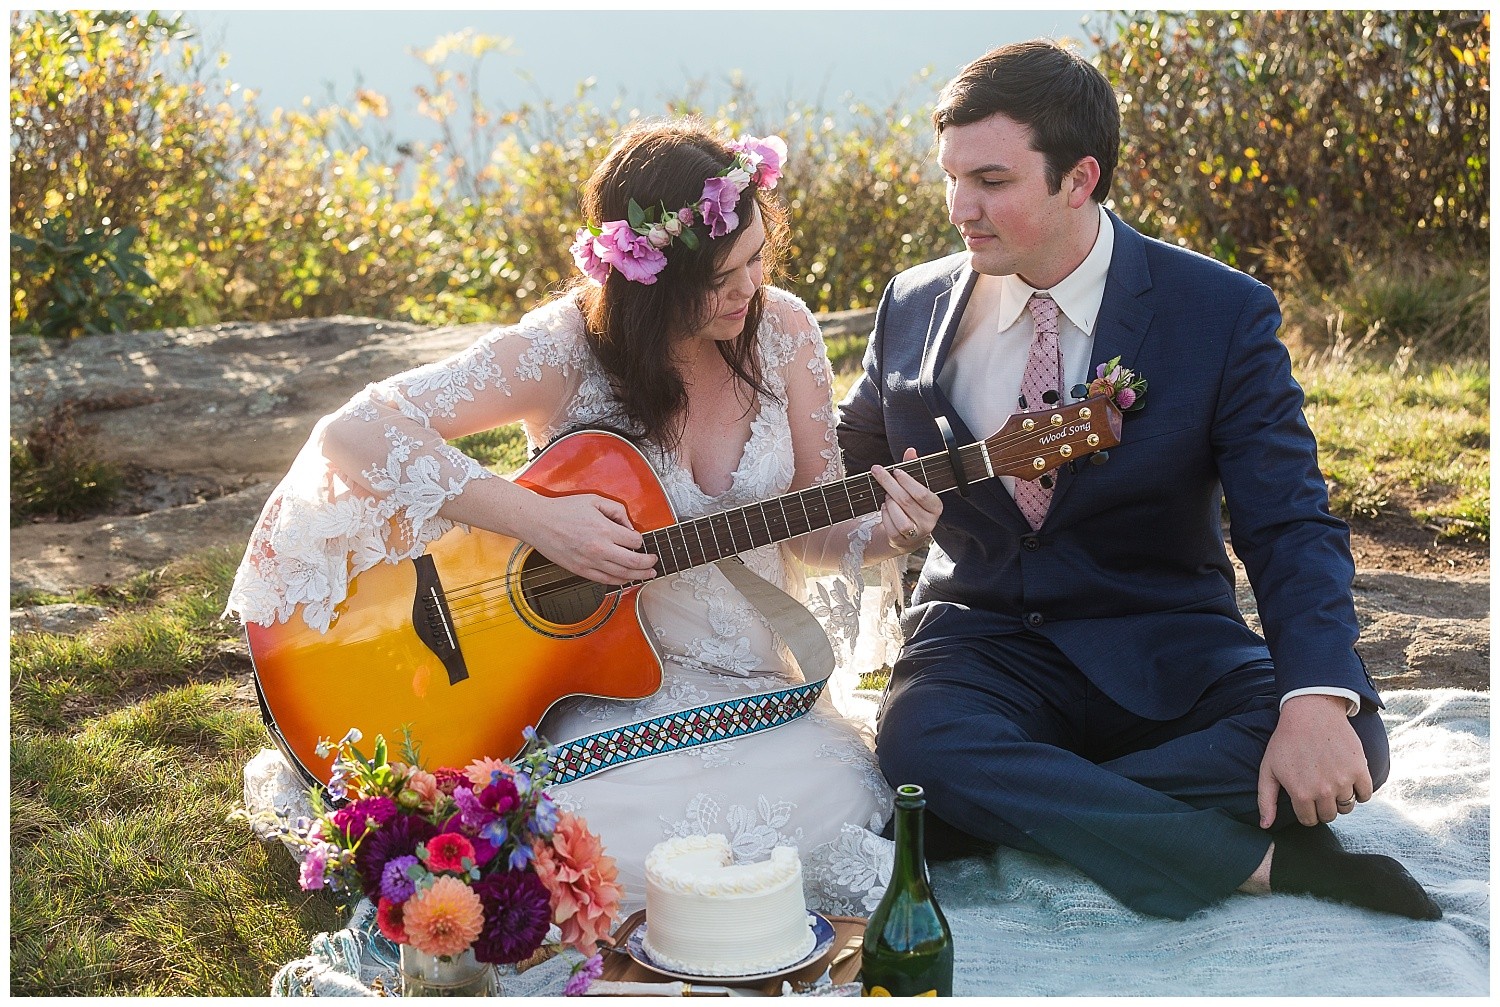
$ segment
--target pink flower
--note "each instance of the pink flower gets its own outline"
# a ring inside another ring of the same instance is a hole
[[[551,845],[538,841],[533,844],[536,873],[550,895],[553,906],[553,921],[561,927],[563,943],[572,945],[585,955],[592,954],[599,939],[608,935],[619,908],[621,889],[614,859],[605,855],[599,838],[592,833],[583,819],[561,811]]]
[[[691,226],[694,221],[694,207],[684,207],[677,211],[678,220],[685,226]]]
[[[428,870],[435,872],[451,871],[460,872],[465,870],[463,862],[466,857],[472,864],[475,859],[475,849],[468,839],[457,833],[445,832],[426,842]]]
[[[390,940],[399,944],[408,942],[408,937],[403,925],[403,905],[382,897],[379,901],[377,907],[377,925],[381,933]]]
[[[470,947],[483,928],[483,913],[479,896],[464,882],[447,875],[439,877],[429,888],[420,890],[403,904],[401,922],[411,945],[424,953],[441,956],[455,955]]]
[[[417,794],[419,799],[419,806],[422,810],[429,811],[433,809],[440,793],[436,779],[431,773],[418,769],[412,771],[404,782],[405,788]]]
[[[470,763],[464,770],[476,793],[491,784],[493,774],[496,770],[508,777],[513,777],[515,773],[514,767],[509,763],[501,760],[490,758],[480,758]]]
[[[664,269],[667,261],[665,255],[644,237],[636,234],[627,221],[610,221],[603,225],[601,234],[594,238],[593,244],[595,253],[610,266],[620,271],[627,280],[648,285],[654,284],[656,275]]]
[[[708,179],[705,183],[698,209],[704,221],[709,227],[710,238],[718,238],[733,231],[738,226],[738,217],[734,210],[741,192],[728,178],[716,177]]]
[[[596,249],[594,235],[586,228],[581,227],[577,230],[571,250],[574,261],[580,271],[601,285],[605,282],[610,268],[600,257]]]
[[[663,224],[652,224],[649,228],[646,238],[654,248],[663,249],[669,246],[672,242],[672,236]]]
[[[325,885],[325,873],[328,857],[333,848],[325,842],[318,842],[308,848],[299,873],[299,883],[302,890],[307,891],[322,889]]]
[[[731,144],[730,148],[747,156],[751,163],[752,179],[759,188],[767,190],[775,189],[787,157],[787,146],[780,136],[759,137],[743,136]]]
[[[1136,395],[1135,391],[1128,387],[1120,390],[1115,398],[1117,405],[1123,410],[1128,409],[1133,405],[1136,400]]]

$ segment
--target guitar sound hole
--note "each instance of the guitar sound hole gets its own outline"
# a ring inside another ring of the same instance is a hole
[[[522,568],[522,593],[528,604],[543,620],[559,625],[568,625],[582,622],[599,610],[604,603],[609,589],[603,585],[574,575],[534,551],[525,561]]]

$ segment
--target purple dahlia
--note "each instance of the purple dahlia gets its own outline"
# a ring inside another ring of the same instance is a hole
[[[439,834],[436,826],[420,817],[398,814],[366,836],[360,844],[355,855],[355,864],[365,895],[375,898],[380,895],[382,878],[386,865],[395,858],[415,855],[417,846]]]
[[[483,928],[474,945],[475,956],[479,961],[495,964],[514,963],[525,959],[535,951],[547,934],[551,920],[551,909],[547,891],[538,877],[530,872],[507,871],[488,875],[471,886],[481,899],[484,918]]]

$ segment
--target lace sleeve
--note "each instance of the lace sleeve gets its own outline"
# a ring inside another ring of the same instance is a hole
[[[496,329],[454,356],[368,386],[338,411],[322,419],[262,511],[231,589],[227,609],[248,622],[286,621],[299,606],[308,625],[321,631],[328,627],[334,607],[347,597],[349,579],[380,562],[397,562],[421,554],[426,545],[454,526],[438,512],[473,481],[498,477],[447,442],[454,437],[522,420],[534,425],[547,422],[576,379],[574,336],[582,323],[569,302],[555,302],[530,314],[514,327]]]
[[[838,667],[829,687],[837,706],[843,708],[862,674],[893,662],[900,646],[901,571],[897,560],[883,560],[864,570],[864,556],[881,514],[874,512],[784,545],[793,581],[801,580],[806,604],[820,620],[833,643]],[[825,344],[813,315],[798,298],[774,289],[767,308],[769,355],[782,379],[795,459],[794,489],[838,481],[846,476],[836,437],[836,413],[832,393],[833,376]],[[875,605],[867,604],[864,594],[867,585],[880,593]]]

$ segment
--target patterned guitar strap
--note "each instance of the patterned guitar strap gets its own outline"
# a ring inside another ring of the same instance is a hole
[[[821,694],[834,667],[833,649],[824,631],[803,604],[746,568],[737,557],[729,557],[715,564],[730,583],[761,612],[796,659],[804,677],[804,685],[712,703],[603,731],[552,747],[553,784],[571,783],[623,764],[756,733],[786,724],[810,711]]]

